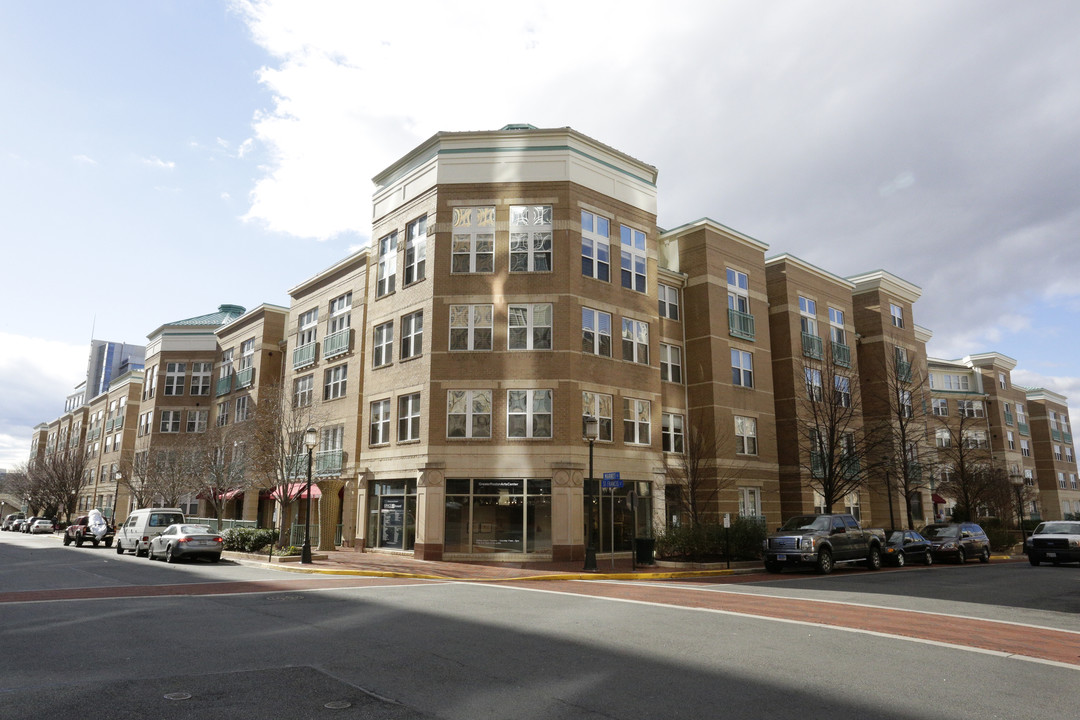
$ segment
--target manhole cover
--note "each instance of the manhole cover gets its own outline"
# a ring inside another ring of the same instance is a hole
[[[183,692],[172,692],[174,693],[169,693],[163,696],[165,699],[176,700],[186,700],[191,698],[193,696],[189,693]]]
[[[347,701],[334,701],[327,703],[323,706],[328,709],[345,709],[351,707],[352,703]]]

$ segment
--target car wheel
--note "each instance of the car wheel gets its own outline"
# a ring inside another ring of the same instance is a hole
[[[958,548],[957,555],[957,564],[966,564],[966,555],[964,549],[962,548]]]
[[[104,542],[104,546],[107,548],[111,547],[112,543],[112,538],[106,538]]]
[[[96,548],[97,547],[99,546],[99,541],[96,539],[94,539],[90,542],[92,542],[92,546]]]
[[[979,558],[980,563],[985,564],[990,562],[990,551],[988,547],[984,547],[982,552]]]
[[[69,546],[71,543],[71,538],[67,535],[65,534],[62,542],[64,546]]]
[[[210,562],[213,563],[218,563],[221,559],[220,555],[215,555],[210,558]]]
[[[117,555],[123,555],[124,553],[124,549],[122,545],[118,540],[115,547]]]
[[[876,547],[870,547],[866,561],[866,567],[870,570],[879,570],[882,564],[880,548]]]
[[[897,567],[904,567],[906,564],[906,558],[904,552],[901,551],[897,553],[895,560]]]
[[[134,553],[136,557],[145,557],[148,551],[146,550],[140,550],[137,543],[136,544],[134,549]]]
[[[153,548],[152,544],[148,546],[147,555],[148,559],[152,561],[156,559]]]
[[[765,560],[764,564],[765,570],[770,573],[780,573],[782,569],[782,565],[778,562]]]
[[[924,563],[927,566],[932,566],[934,561],[932,553],[928,549],[925,554]]]
[[[170,564],[177,562],[177,559],[173,552],[173,548],[171,544],[166,548],[165,557],[165,561]]]
[[[75,541],[76,548],[77,547],[81,547],[83,544],[83,540],[82,536],[76,536]]]
[[[819,574],[826,575],[831,573],[834,567],[833,559],[830,551],[826,549],[822,549],[819,553],[817,559],[816,567]]]
[[[1041,561],[1039,557],[1033,553],[1029,553],[1029,561],[1030,565],[1035,566],[1039,566]]]

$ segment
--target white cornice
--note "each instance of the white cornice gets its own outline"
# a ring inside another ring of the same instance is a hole
[[[833,274],[806,261],[796,256],[786,253],[765,259],[766,270],[771,265],[778,265],[782,263],[789,264],[829,282],[845,288],[849,290],[854,289],[855,285],[848,280]]]
[[[921,288],[907,281],[884,270],[877,270],[872,272],[851,276],[846,279],[855,284],[854,294],[861,294],[875,290],[879,290],[889,295],[912,304],[921,297]]]
[[[703,228],[711,230],[729,239],[764,253],[769,248],[767,244],[724,225],[707,217],[676,227],[672,229],[663,231],[659,238],[664,241],[677,238]]]

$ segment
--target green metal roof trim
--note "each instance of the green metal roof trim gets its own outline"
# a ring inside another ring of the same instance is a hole
[[[205,326],[209,325],[218,326],[226,324],[238,318],[246,312],[244,306],[225,304],[220,306],[217,312],[207,314],[168,323],[169,326]]]

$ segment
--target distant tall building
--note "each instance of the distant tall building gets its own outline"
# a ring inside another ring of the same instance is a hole
[[[65,404],[65,412],[69,412],[107,391],[113,378],[119,377],[132,370],[144,370],[145,346],[110,341],[92,340],[89,354],[86,379],[78,384],[72,393],[67,396]]]

